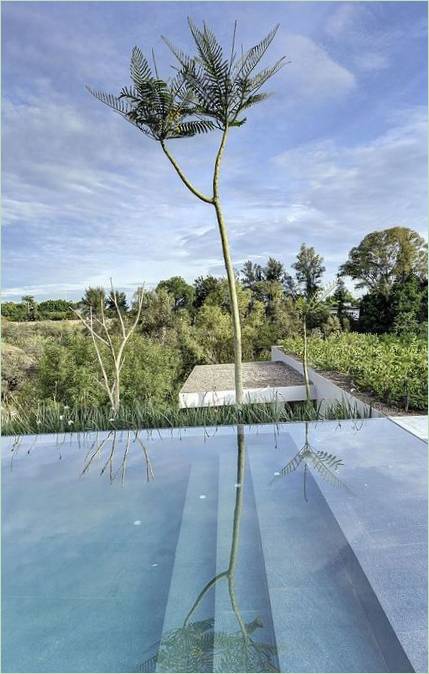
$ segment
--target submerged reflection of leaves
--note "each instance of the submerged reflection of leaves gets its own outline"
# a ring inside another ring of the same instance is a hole
[[[348,489],[344,482],[341,481],[335,473],[339,468],[343,466],[343,460],[335,455],[324,450],[314,450],[310,444],[308,436],[309,430],[308,422],[305,422],[305,441],[303,446],[295,455],[279,472],[272,480],[271,484],[296,471],[302,463],[304,466],[304,498],[308,502],[307,489],[307,472],[310,467],[315,469],[321,476],[324,479],[329,482],[334,486]]]
[[[230,633],[214,631],[214,618],[190,623],[166,634],[159,645],[159,651],[144,662],[137,670],[141,672],[208,672],[216,671],[223,672],[278,672],[273,663],[276,649],[273,645],[255,641],[250,636],[254,631],[263,626],[258,618],[245,625],[248,638],[244,639],[241,631]]]

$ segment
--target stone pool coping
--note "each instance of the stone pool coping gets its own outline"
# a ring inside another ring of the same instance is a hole
[[[422,440],[428,440],[428,415],[411,415],[409,416],[390,416],[389,419],[398,425],[411,433],[415,436]]]
[[[340,527],[406,654],[415,672],[428,672],[427,647],[427,462],[426,442],[388,418],[390,426],[383,419],[371,419],[364,422],[373,425],[385,424],[389,449],[380,453],[375,446],[373,452],[367,456],[352,451],[345,453],[347,458],[341,470],[341,478],[352,492],[349,496],[340,489],[334,489],[320,478],[317,473],[313,473],[319,488]],[[329,437],[322,425],[314,436],[314,447],[324,447],[324,436]],[[368,495],[365,500],[354,495],[362,492],[362,485]],[[331,451],[341,456],[341,452],[334,446]],[[400,451],[405,444],[407,451]]]

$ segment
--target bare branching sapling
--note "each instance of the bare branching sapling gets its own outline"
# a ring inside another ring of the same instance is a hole
[[[144,297],[142,288],[137,292],[136,305],[136,314],[133,322],[129,324],[126,318],[122,315],[117,299],[117,294],[111,282],[111,295],[115,313],[117,317],[119,326],[119,336],[114,335],[112,327],[107,321],[103,302],[100,302],[100,318],[94,314],[91,306],[87,317],[78,310],[73,310],[89,332],[92,340],[103,379],[97,379],[99,384],[107,393],[111,405],[113,416],[117,415],[120,407],[121,381],[121,373],[126,355],[126,347],[130,338],[137,328],[141,315]]]

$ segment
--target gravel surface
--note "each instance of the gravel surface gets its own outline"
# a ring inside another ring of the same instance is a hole
[[[304,379],[300,374],[282,362],[261,361],[255,362],[243,363],[243,388],[259,388],[304,385]],[[207,365],[195,366],[182,388],[180,392],[185,393],[215,391],[234,390],[234,366],[231,362],[227,364]]]

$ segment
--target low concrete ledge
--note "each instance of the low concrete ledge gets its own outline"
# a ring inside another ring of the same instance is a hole
[[[321,402],[322,412],[324,406],[336,402],[340,402],[349,406],[358,412],[363,416],[384,417],[382,413],[345,391],[325,377],[318,373],[313,368],[308,368],[309,378],[313,385],[315,399]],[[300,374],[303,375],[303,367],[301,362],[295,358],[285,353],[280,346],[271,346],[271,357],[272,361],[280,361],[286,364]]]
[[[284,362],[262,361],[242,362],[243,387],[244,391],[244,403],[279,403],[301,401],[306,399],[305,385],[303,376]],[[179,392],[179,407],[184,408],[234,405],[236,401],[235,394],[234,363],[224,363],[209,365],[196,365]],[[312,386],[309,394],[314,397],[314,391]]]
[[[244,402],[248,404],[251,403],[267,403],[304,401],[306,397],[305,385],[295,385],[297,386],[255,388],[246,388],[244,391]],[[179,395],[179,408],[201,407],[235,405],[235,390],[224,390],[222,391],[208,391],[204,393],[198,392],[181,392]],[[314,396],[314,387],[310,385],[310,396]]]

